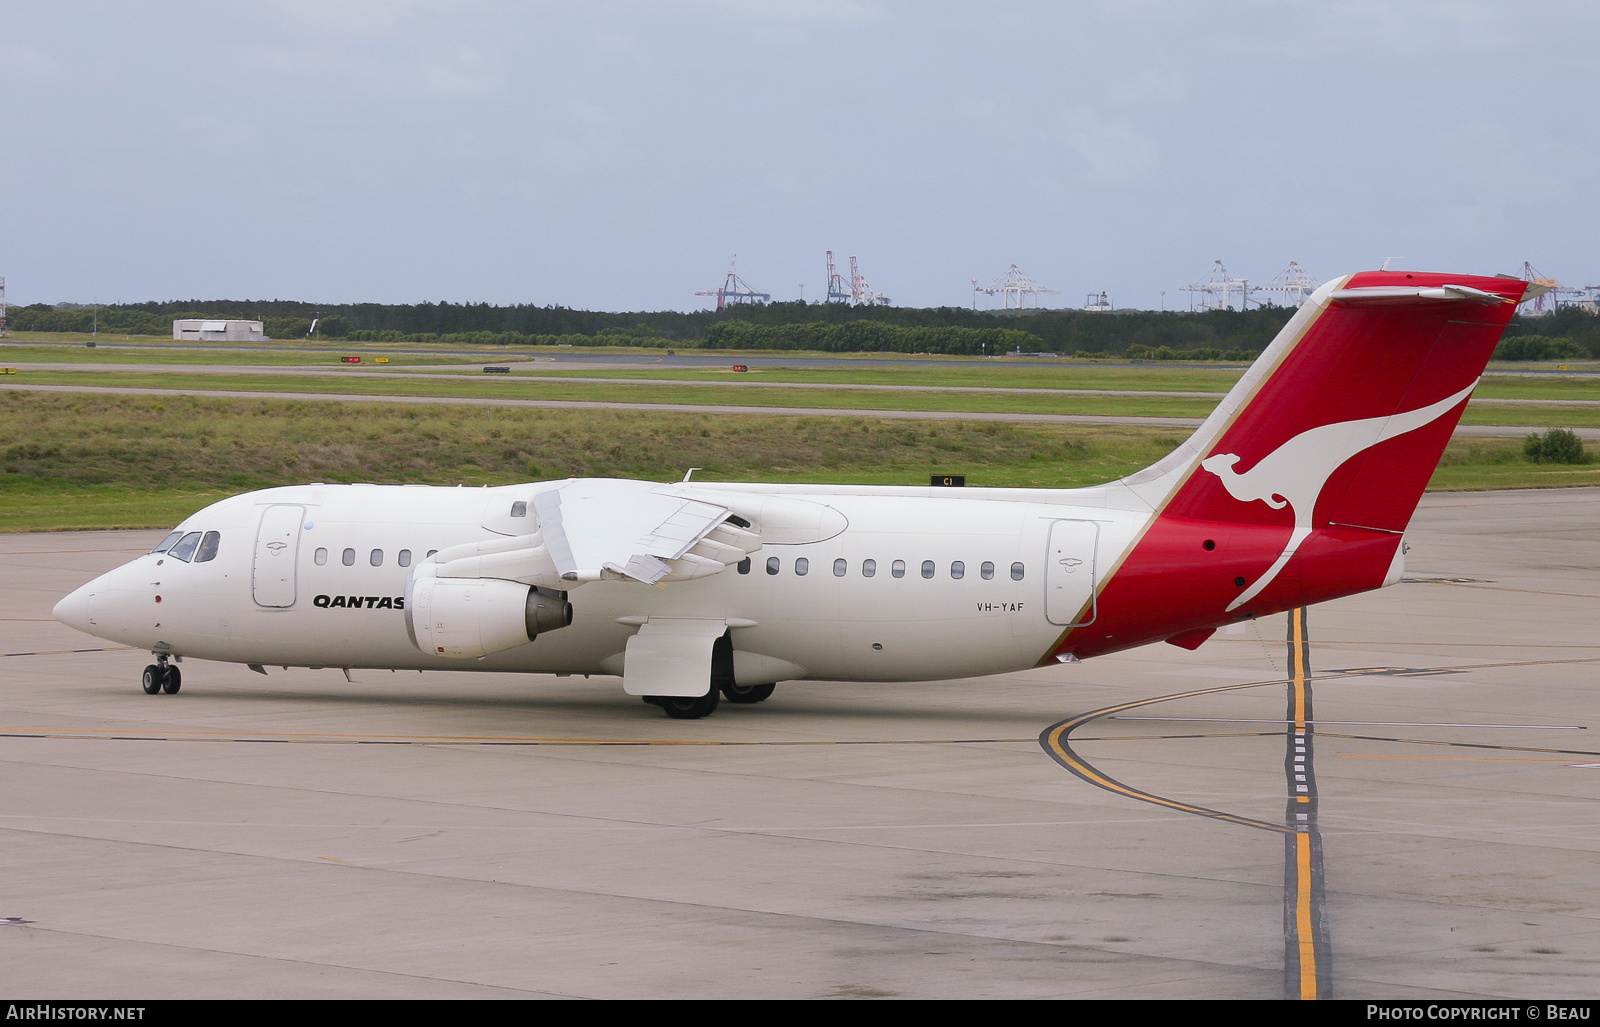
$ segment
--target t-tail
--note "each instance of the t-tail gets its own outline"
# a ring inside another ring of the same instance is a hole
[[[1067,631],[1051,655],[1065,661],[1163,639],[1193,649],[1222,624],[1378,588],[1401,574],[1402,534],[1527,283],[1515,278],[1364,271],[1318,288],[1191,439],[1158,464],[1119,483],[1155,513],[1140,536],[1104,576],[1092,622]]]

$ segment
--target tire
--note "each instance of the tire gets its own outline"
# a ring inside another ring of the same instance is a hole
[[[153,664],[148,666],[143,670],[142,685],[145,694],[150,695],[160,694],[164,680],[164,674],[159,666]]]
[[[181,687],[181,673],[178,667],[169,665],[166,670],[162,686],[162,691],[169,695],[178,693]]]
[[[688,720],[704,718],[714,712],[719,704],[720,693],[714,689],[703,696],[695,697],[667,696],[651,697],[655,704],[660,705],[670,718]]]
[[[775,690],[775,684],[741,686],[731,682],[721,685],[722,696],[731,703],[752,704],[761,702],[771,697]]]

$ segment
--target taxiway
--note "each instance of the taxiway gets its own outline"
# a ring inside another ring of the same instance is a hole
[[[1283,997],[1306,981],[1287,961],[1286,820],[1295,808],[1285,616],[1220,633],[1192,654],[1166,645],[1007,677],[913,685],[785,684],[770,702],[677,722],[623,694],[616,680],[457,674],[277,670],[188,662],[180,695],[144,696],[137,678],[148,657],[75,633],[49,617],[60,595],[150,546],[162,531],[1,535],[0,838],[8,855],[0,914],[0,953],[12,991],[37,998],[284,997]],[[1321,896],[1320,994],[1337,998],[1600,997],[1600,733],[1600,489],[1428,495],[1412,526],[1407,581],[1388,590],[1311,608],[1307,622]],[[1070,752],[1122,791],[1068,771],[1040,737],[1071,720]]]

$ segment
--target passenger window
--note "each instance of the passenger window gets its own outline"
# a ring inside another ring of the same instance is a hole
[[[951,565],[950,571],[952,579],[963,579],[965,570],[964,562],[960,561],[954,561]]]
[[[980,571],[981,578],[984,580],[991,580],[994,576],[994,572],[995,568],[993,562],[986,561],[981,564]]]
[[[380,549],[375,549],[370,552],[369,559],[370,565],[374,567],[378,567],[382,565],[383,561],[383,551]]]
[[[1020,562],[1016,562],[1011,565],[1011,576],[1013,580],[1023,580],[1024,576],[1024,565]]]
[[[220,533],[216,531],[209,531],[204,534],[195,556],[194,562],[199,563],[208,562],[216,558],[220,541]]]
[[[183,536],[168,552],[168,556],[187,562],[191,559],[202,537],[202,532],[191,532]]]
[[[833,571],[835,576],[845,576],[847,572],[847,560],[841,558],[835,560],[833,566]]]
[[[430,550],[426,553],[425,558],[431,558],[437,554],[438,550]]]
[[[345,548],[342,554],[342,563],[346,566],[354,566],[356,555],[354,548]]]
[[[769,575],[777,575],[780,570],[780,561],[778,557],[769,557],[766,562],[766,573]]]
[[[874,576],[876,571],[876,562],[872,559],[867,559],[862,562],[862,575],[869,578]]]
[[[925,560],[921,565],[921,576],[926,579],[931,579],[935,573],[935,563],[930,560]]]
[[[906,571],[906,565],[904,560],[896,560],[892,562],[891,571],[892,576],[896,578],[904,578]]]
[[[750,573],[752,562],[751,558],[746,557],[737,564],[737,570],[739,574],[746,575]]]
[[[409,567],[412,555],[410,550],[406,549],[402,549],[397,556],[397,562],[400,567]]]
[[[167,551],[176,541],[182,537],[184,533],[181,531],[174,531],[161,541],[150,553],[162,553]]]
[[[325,548],[319,548],[315,550],[314,561],[316,565],[321,566],[326,564],[328,557],[328,550]]]
[[[512,504],[510,514],[511,518],[525,518],[527,514],[527,503],[524,501],[517,501]]]
[[[795,573],[799,576],[805,576],[809,570],[809,560],[803,557],[795,559]]]

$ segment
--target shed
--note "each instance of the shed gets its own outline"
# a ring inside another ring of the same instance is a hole
[[[264,322],[257,320],[229,319],[178,319],[173,322],[173,339],[196,341],[265,341]]]

